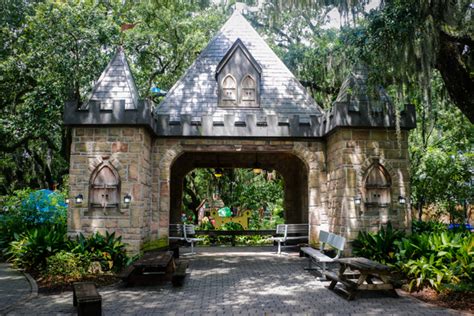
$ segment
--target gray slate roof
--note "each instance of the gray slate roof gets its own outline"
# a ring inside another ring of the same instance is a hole
[[[239,12],[235,11],[234,13],[183,76],[170,90],[165,98],[155,110],[155,115],[169,115],[171,120],[178,120],[181,115],[189,115],[193,117],[212,116],[214,121],[223,120],[226,114],[234,114],[238,117],[243,117],[247,114],[255,114],[261,118],[270,115],[277,115],[279,121],[294,115],[299,115],[301,119],[307,118],[309,121],[309,115],[322,115],[323,111],[310,96],[305,89],[249,23]],[[217,66],[237,39],[241,40],[262,69],[260,101],[260,108],[229,109],[218,107],[218,86],[215,76]]]
[[[345,104],[352,111],[359,111],[361,107],[365,107],[374,112],[381,112],[393,104],[392,103],[387,93],[381,86],[371,89],[368,85],[368,70],[366,66],[362,65],[356,65],[349,75],[346,78],[343,82],[335,102],[337,104]]]
[[[86,104],[86,108],[93,104],[99,104],[101,110],[111,110],[121,104],[124,104],[125,110],[137,109],[137,106],[139,97],[135,83],[122,47],[119,47],[116,53],[105,69],[96,83]]]

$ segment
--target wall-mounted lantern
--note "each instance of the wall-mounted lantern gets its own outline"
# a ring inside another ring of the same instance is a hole
[[[399,204],[402,205],[406,204],[406,198],[403,196],[399,196],[398,199]]]
[[[78,194],[75,198],[75,203],[78,204],[82,204],[83,202],[83,196],[82,194]]]
[[[361,202],[362,200],[360,196],[355,196],[354,198],[354,202],[356,206],[357,206],[361,205]]]
[[[68,198],[67,199],[66,197],[65,202],[68,206],[70,202],[70,199]]]
[[[126,204],[130,204],[132,199],[131,195],[127,193],[124,197],[124,203]]]

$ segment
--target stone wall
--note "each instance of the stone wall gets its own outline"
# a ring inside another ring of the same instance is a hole
[[[390,220],[394,227],[409,230],[411,221],[408,203],[402,206],[398,202],[398,196],[409,197],[409,179],[408,132],[402,130],[398,138],[396,132],[392,130],[362,129],[338,129],[327,138],[327,183],[328,193],[326,197],[329,231],[344,235],[349,241],[355,239],[360,231],[376,231]],[[388,207],[378,208],[369,207],[366,201],[364,182],[369,169],[374,163],[378,163],[384,167],[390,175],[391,181],[390,193],[391,201]],[[353,198],[357,196],[362,197],[361,205],[356,205]]]
[[[179,207],[179,203],[171,203],[171,186],[182,180],[183,176],[195,167],[194,162],[185,163],[179,162],[178,170],[182,167],[177,181],[171,182],[173,164],[184,154],[191,156],[198,153],[235,155],[245,153],[250,156],[259,153],[263,164],[272,163],[273,168],[282,174],[287,184],[285,193],[288,222],[308,222],[310,226],[310,242],[315,243],[321,229],[344,235],[350,240],[354,239],[361,230],[374,231],[391,220],[395,227],[409,229],[411,219],[408,205],[398,205],[398,196],[409,196],[408,151],[407,132],[402,131],[398,139],[395,131],[359,129],[338,129],[325,140],[303,141],[252,140],[226,139],[174,139],[152,138],[146,128],[105,127],[101,128],[72,128],[73,138],[71,151],[70,174],[71,198],[82,193],[85,201],[80,205],[70,203],[68,226],[70,234],[113,231],[122,236],[132,252],[137,252],[145,241],[169,236],[170,209]],[[119,173],[121,183],[120,206],[117,212],[89,207],[89,185],[92,173],[106,161]],[[364,196],[364,182],[370,167],[375,161],[381,164],[389,173],[391,180],[390,194],[392,202],[387,207],[379,209],[370,208],[363,202],[359,207],[354,204],[354,196]],[[133,198],[129,205],[123,204],[123,198],[128,192]],[[232,166],[242,166],[243,161],[236,160]]]
[[[72,141],[70,161],[70,194],[72,198],[79,194],[84,196],[83,204],[70,203],[68,215],[68,230],[70,235],[81,233],[88,235],[94,232],[115,232],[123,237],[123,241],[127,243],[130,251],[137,252],[142,244],[150,235],[151,207],[151,137],[145,128],[112,127],[86,128],[72,128]],[[118,173],[120,177],[120,205],[118,211],[112,211],[105,209],[89,208],[89,183],[91,175],[104,161],[108,161]],[[132,201],[129,205],[123,204],[123,198],[128,192],[132,197]]]

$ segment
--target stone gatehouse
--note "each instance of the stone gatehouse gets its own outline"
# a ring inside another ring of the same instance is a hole
[[[352,241],[361,230],[376,230],[390,220],[396,227],[409,229],[411,220],[409,204],[404,202],[409,193],[408,131],[415,126],[414,107],[408,106],[397,116],[390,100],[382,88],[373,94],[368,92],[366,70],[356,67],[343,83],[337,99],[329,112],[320,108],[282,62],[239,12],[235,12],[159,105],[140,99],[124,51],[119,49],[98,80],[88,101],[80,105],[76,101],[65,104],[64,122],[73,130],[70,163],[70,197],[83,196],[83,203],[70,203],[68,225],[70,234],[113,231],[122,236],[132,252],[137,252],[144,242],[167,236],[169,224],[180,221],[183,177],[194,168],[251,168],[257,160],[264,169],[279,171],[285,181],[285,218],[288,223],[309,223],[311,242],[317,241],[318,231],[323,229],[340,234]]]

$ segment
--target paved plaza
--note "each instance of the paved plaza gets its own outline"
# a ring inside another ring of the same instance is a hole
[[[124,288],[121,284],[98,289],[103,299],[103,315],[200,315],[204,314],[231,315],[268,315],[285,314],[320,315],[457,315],[457,312],[429,305],[408,297],[392,298],[379,293],[364,294],[353,301],[347,301],[326,288],[327,282],[321,282],[312,274],[304,269],[307,263],[306,259],[298,257],[297,253],[290,253],[279,256],[274,254],[274,247],[246,248],[197,248],[198,255],[181,255],[190,261],[188,272],[184,286],[180,288],[173,288],[170,284],[148,287]],[[77,313],[72,304],[72,292],[66,292],[61,294],[51,295],[39,295],[35,297],[21,300],[6,310],[6,315],[69,315]],[[29,289],[29,285],[24,285],[24,278],[17,287]],[[5,296],[2,290],[0,303],[5,305]],[[2,275],[1,287],[5,287],[5,281]]]

